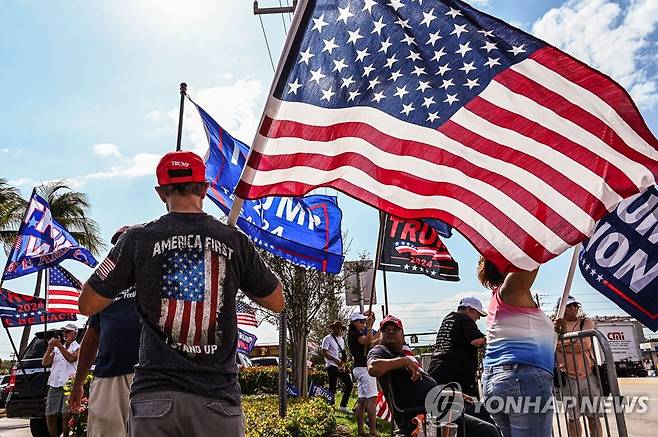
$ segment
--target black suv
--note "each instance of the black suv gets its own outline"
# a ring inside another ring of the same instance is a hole
[[[47,390],[47,382],[51,368],[42,366],[41,361],[46,350],[48,341],[52,338],[60,336],[61,332],[57,330],[48,330],[47,332],[41,331],[36,333],[21,358],[25,374],[17,362],[13,367],[11,371],[6,404],[6,414],[8,418],[23,418],[30,419],[30,429],[34,437],[48,437],[46,423],[44,415]],[[77,340],[80,344],[84,332],[82,328],[78,330]]]

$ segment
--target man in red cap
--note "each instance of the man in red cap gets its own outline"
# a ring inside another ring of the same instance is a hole
[[[179,436],[206,435],[211,431],[222,435],[243,436],[244,430],[237,373],[236,356],[237,336],[236,293],[239,288],[257,303],[275,312],[282,311],[284,304],[282,287],[278,279],[263,262],[248,238],[237,230],[223,224],[201,209],[209,185],[205,177],[205,164],[199,156],[189,152],[178,151],[166,154],[157,165],[157,193],[167,207],[167,214],[149,223],[128,229],[85,284],[79,300],[80,312],[86,315],[95,314],[110,304],[119,291],[135,286],[137,307],[142,323],[139,359],[131,389],[131,405],[127,428],[129,436],[147,436],[156,435]]]
[[[426,397],[433,388],[438,386],[437,382],[424,371],[409,350],[405,351],[404,331],[402,321],[394,316],[389,315],[380,322],[380,343],[372,348],[368,354],[367,363],[369,375],[376,376],[387,397],[393,397],[388,401],[393,401],[397,409],[391,408],[395,424],[402,435],[409,436],[416,426],[411,422],[415,416],[425,411]],[[474,435],[482,437],[498,437],[498,431],[493,425],[474,417],[464,414],[464,426],[459,425],[459,435]]]

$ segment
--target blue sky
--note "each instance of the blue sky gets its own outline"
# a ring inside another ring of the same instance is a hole
[[[106,241],[120,225],[147,221],[165,212],[153,190],[155,165],[159,156],[175,147],[180,82],[187,81],[189,94],[232,134],[249,144],[253,137],[273,74],[258,18],[252,14],[252,1],[201,0],[182,3],[172,0],[77,1],[50,2],[20,1],[5,3],[0,19],[0,80],[5,110],[0,118],[0,174],[19,187],[26,196],[39,181],[66,179],[74,188],[88,193],[92,206],[90,214],[99,224]],[[630,91],[653,133],[658,132],[658,74],[658,2],[651,0],[617,1],[610,0],[538,1],[496,0],[472,2],[488,12],[537,35],[611,75]],[[477,295],[486,302],[488,294],[474,279],[478,253],[458,234],[445,242],[460,264],[462,281],[455,283],[440,282],[420,276],[388,274],[390,311],[406,320],[408,331],[435,330],[443,316],[465,295]],[[374,255],[377,229],[377,212],[341,194],[338,201],[344,212],[343,226],[352,240],[350,258],[365,250]],[[534,289],[551,310],[562,289],[571,253],[567,253],[541,267]],[[582,299],[586,311],[595,314],[618,314],[616,307],[590,289],[577,271],[572,293]],[[206,146],[200,119],[187,104],[184,125],[183,147],[202,153]],[[262,18],[276,63],[285,37],[281,16]],[[4,286],[18,292],[32,293],[35,275],[7,282]],[[90,269],[70,261],[65,263],[82,280],[89,276]],[[0,334],[0,357],[8,357],[10,348],[4,332]],[[276,337],[269,327],[256,330],[262,341],[273,341]],[[219,210],[207,201],[206,211],[219,215]],[[261,1],[261,6],[278,4],[278,0]],[[383,303],[382,286],[378,282],[379,301]]]

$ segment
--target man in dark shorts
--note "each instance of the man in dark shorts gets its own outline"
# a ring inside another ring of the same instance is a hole
[[[432,358],[428,370],[431,376],[440,384],[446,384],[450,382],[456,382],[460,384],[462,392],[479,400],[480,396],[476,376],[478,365],[478,349],[486,344],[486,337],[477,327],[476,322],[482,316],[486,316],[480,301],[474,297],[465,297],[460,302],[456,310],[446,316],[438,330]]]
[[[278,279],[264,263],[247,237],[236,229],[228,227],[202,211],[202,204],[209,185],[205,180],[205,164],[199,156],[189,152],[178,151],[166,154],[157,165],[157,192],[161,200],[166,203],[169,213],[149,223],[128,229],[85,284],[79,302],[80,313],[91,315],[100,311],[111,303],[120,290],[135,286],[137,308],[142,324],[139,359],[131,389],[130,413],[128,423],[128,436],[150,436],[161,435],[186,437],[214,433],[220,435],[243,436],[244,430],[236,361],[237,336],[236,293],[239,288],[258,304],[275,312],[282,311],[284,304],[282,287]]]
[[[91,317],[80,347],[77,370],[69,401],[71,411],[79,411],[83,392],[83,384],[92,364],[95,364],[88,403],[87,437],[125,437],[129,410],[129,395],[134,373],[134,367],[138,361],[138,357],[141,327],[135,304],[135,288],[130,288],[117,295],[112,303],[102,311]],[[119,238],[129,227],[125,225],[115,233],[110,241],[115,245]]]
[[[422,370],[417,360],[404,352],[404,335],[402,322],[396,317],[389,315],[380,322],[380,344],[373,347],[368,354],[367,362],[369,375],[376,377],[387,396],[392,393],[393,400],[398,409],[391,408],[393,415],[394,421],[401,435],[410,436],[415,427],[411,420],[423,410],[427,394],[438,385],[435,380]],[[459,427],[459,435],[463,435],[464,431],[468,436],[491,437],[498,437],[499,433],[493,425],[464,413],[463,427],[461,419],[454,418]]]

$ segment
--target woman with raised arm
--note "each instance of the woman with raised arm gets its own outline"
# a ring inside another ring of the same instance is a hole
[[[487,318],[487,349],[485,354],[482,381],[485,404],[504,437],[551,437],[553,409],[549,406],[552,394],[556,336],[553,323],[541,310],[533,299],[530,290],[538,271],[522,271],[503,274],[489,261],[481,257],[478,267],[478,278],[482,284],[493,291]]]

